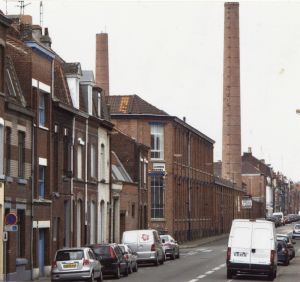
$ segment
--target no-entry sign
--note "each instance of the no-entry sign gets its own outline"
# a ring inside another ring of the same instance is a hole
[[[8,213],[5,217],[5,224],[8,225],[15,225],[17,222],[17,215],[14,213]]]

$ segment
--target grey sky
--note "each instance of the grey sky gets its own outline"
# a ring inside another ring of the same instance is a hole
[[[105,30],[109,35],[110,77],[110,94],[137,94],[157,107],[181,118],[185,115],[188,123],[215,140],[215,160],[221,159],[222,131],[223,20],[223,12],[224,2],[216,1],[163,1],[143,1],[129,2],[125,1],[53,0],[44,0],[44,27],[48,27],[53,43],[52,48],[68,62],[80,61],[84,69],[95,69],[95,34]],[[277,170],[281,171],[294,181],[300,180],[300,116],[295,115],[295,109],[300,107],[300,2],[296,1],[267,2],[240,1],[241,94],[242,108],[242,151],[247,151],[249,145],[256,157],[263,158]],[[28,14],[33,15],[34,23],[39,23],[39,1],[31,0],[31,4],[24,10]],[[17,13],[16,2],[8,1],[8,13]],[[5,14],[6,8],[5,1],[1,0],[0,7]]]

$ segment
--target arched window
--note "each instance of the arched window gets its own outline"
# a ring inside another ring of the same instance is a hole
[[[94,201],[92,201],[90,207],[90,243],[92,244],[96,243],[96,232],[97,228],[96,211],[96,205]]]

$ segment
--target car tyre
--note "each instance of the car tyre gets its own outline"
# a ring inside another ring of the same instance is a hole
[[[120,270],[120,266],[119,266],[116,271],[115,276],[116,279],[120,279],[121,277]]]
[[[133,269],[133,272],[138,272],[138,263],[136,261],[135,266]]]
[[[91,282],[95,282],[94,275],[93,271],[91,274],[91,276],[88,281]]]
[[[97,282],[102,282],[103,280],[103,275],[101,271],[100,274],[100,275],[98,279],[97,278]]]
[[[130,275],[133,271],[132,264],[132,263],[130,263],[128,267],[128,271]]]
[[[233,274],[231,270],[227,269],[227,279],[232,279]]]
[[[157,266],[159,265],[158,255],[157,255],[155,260],[154,265]]]
[[[127,264],[127,268],[126,266],[125,270],[123,274],[124,276],[128,276],[129,274],[129,268]]]

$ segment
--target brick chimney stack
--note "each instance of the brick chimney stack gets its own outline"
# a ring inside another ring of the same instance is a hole
[[[99,33],[101,34],[96,34],[96,83],[104,90],[105,96],[109,96],[109,68],[108,47],[108,34],[106,33]]]
[[[239,3],[235,2],[228,2],[224,4],[224,65],[223,80],[223,131],[222,164],[222,177],[229,180],[233,181],[236,188],[242,188],[241,173],[241,125],[240,102],[240,61],[239,38]]]

